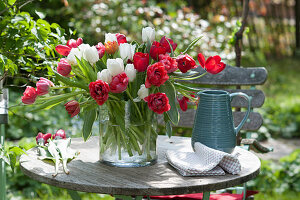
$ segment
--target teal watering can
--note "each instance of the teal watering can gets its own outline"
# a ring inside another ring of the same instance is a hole
[[[236,145],[236,136],[246,121],[249,115],[250,111],[251,100],[249,96],[241,92],[229,94],[227,91],[217,90],[205,90],[197,94],[199,98],[199,102],[194,121],[194,125],[192,135],[192,146],[194,147],[194,142],[199,142],[211,148],[219,150],[224,152],[231,153],[234,149]],[[240,96],[244,98],[248,101],[248,109],[243,119],[237,127],[234,127],[232,111],[231,102],[234,96]]]

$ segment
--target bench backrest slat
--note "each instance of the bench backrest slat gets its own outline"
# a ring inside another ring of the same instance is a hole
[[[189,82],[207,85],[224,85],[228,86],[233,85],[260,85],[264,84],[267,78],[267,73],[266,68],[262,67],[242,68],[230,66],[231,65],[227,65],[225,69],[223,71],[216,75],[208,74],[198,79],[190,81],[187,82]],[[197,66],[196,71],[203,73],[205,72],[203,68],[202,67],[198,67]]]

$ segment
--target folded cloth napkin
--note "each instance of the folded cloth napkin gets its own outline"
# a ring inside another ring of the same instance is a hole
[[[225,172],[232,174],[237,174],[241,171],[241,167],[240,163],[238,159],[238,154],[230,154],[217,150],[208,147],[198,142],[197,141],[194,145],[195,152],[180,152],[172,150],[166,150],[166,157],[170,165],[171,165],[183,176],[208,176],[221,175],[225,175]]]

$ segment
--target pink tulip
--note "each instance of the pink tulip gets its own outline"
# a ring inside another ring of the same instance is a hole
[[[48,82],[44,80],[40,80],[36,83],[37,91],[37,95],[41,96],[49,93],[50,86],[49,82]]]
[[[24,104],[32,104],[34,103],[37,96],[37,91],[35,90],[36,89],[30,86],[27,86],[26,90],[24,92],[22,97],[21,98],[21,99]]]
[[[100,42],[95,46],[97,50],[99,55],[99,59],[100,59],[104,56],[105,52],[105,46]]]
[[[55,86],[53,82],[45,78],[41,77],[40,76],[40,80],[46,81],[51,85],[49,86],[54,87]]]
[[[80,45],[83,43],[83,39],[82,38],[78,38],[76,42],[78,47]]]
[[[113,77],[111,82],[109,86],[110,86],[110,92],[115,93],[120,93],[126,90],[127,88],[127,84],[128,86],[129,79],[126,74],[127,73],[123,72]]]
[[[71,65],[67,62],[67,59],[62,58],[58,64],[57,68],[57,72],[63,76],[65,76],[65,77],[69,75],[72,69]]]

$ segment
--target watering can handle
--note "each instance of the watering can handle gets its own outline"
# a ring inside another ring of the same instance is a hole
[[[247,94],[240,92],[236,93],[234,93],[230,94],[230,100],[234,99],[233,98],[233,97],[238,96],[240,96],[244,98],[248,101],[248,108],[246,114],[243,119],[237,127],[235,127],[235,133],[237,134],[240,130],[246,121],[250,113],[251,109],[251,96],[250,98]]]

